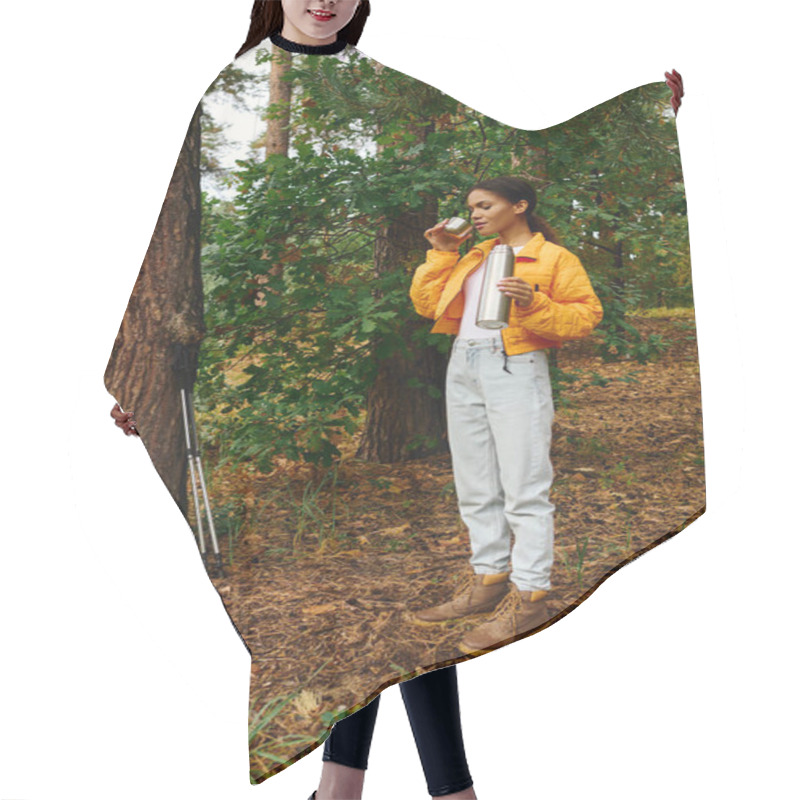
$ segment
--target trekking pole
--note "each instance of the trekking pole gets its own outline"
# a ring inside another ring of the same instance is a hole
[[[208,571],[208,555],[206,549],[202,513],[197,487],[198,478],[200,484],[212,545],[216,558],[217,567],[221,576],[225,575],[217,538],[202,466],[192,395],[192,387],[194,371],[188,349],[184,345],[175,343],[173,347],[173,358],[172,365],[178,375],[179,380],[185,439],[197,525],[197,540],[203,561]]]
[[[208,569],[208,564],[203,527],[202,512],[198,496],[197,487],[198,477],[200,486],[213,549],[216,556],[216,562],[220,575],[225,576],[204,476],[200,454],[192,396],[183,386],[180,390],[187,450],[197,525],[198,542],[203,560]]]

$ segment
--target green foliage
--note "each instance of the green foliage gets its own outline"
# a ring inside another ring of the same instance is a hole
[[[657,337],[642,338],[626,318],[635,307],[644,308],[656,305],[688,305],[692,303],[685,201],[674,118],[668,110],[669,89],[658,84],[635,89],[603,104],[573,120],[573,126],[544,131],[548,184],[542,194],[542,206],[548,210],[545,215],[563,236],[563,243],[580,257],[604,306],[604,318],[598,331],[600,355],[607,360],[634,358],[641,363],[658,356],[668,344]]]
[[[285,761],[288,754],[296,753],[302,745],[315,743],[318,738],[297,734],[290,734],[278,737],[271,734],[270,729],[274,721],[302,692],[327,665],[331,659],[327,659],[306,679],[306,683],[291,693],[272,697],[257,708],[255,701],[251,702],[249,712],[249,726],[248,740],[250,744],[251,755],[266,763],[280,763]],[[264,776],[260,774],[251,774],[251,783]],[[269,741],[272,751],[265,749],[265,741]]]
[[[336,491],[338,471],[336,466],[326,472],[321,481],[315,486],[313,481],[307,482],[303,489],[302,497],[297,502],[292,498],[291,502],[294,507],[295,528],[292,540],[292,553],[297,554],[301,549],[306,533],[310,532],[316,535],[316,541],[318,546],[322,544],[325,539],[336,535]],[[326,509],[321,501],[325,496],[330,496],[332,507],[330,511]],[[323,494],[323,490],[329,482],[331,488]],[[286,494],[291,497],[291,492]]]
[[[587,437],[576,434],[568,434],[566,439],[572,453],[586,459],[596,459],[609,453],[609,445],[606,439],[595,437]]]
[[[594,288],[603,305],[604,317],[595,333],[598,351],[604,361],[611,361],[632,358],[643,364],[659,357],[667,348],[670,342],[659,335],[652,334],[644,338],[632,323],[628,321],[627,312],[641,303],[641,293],[635,285],[629,284],[622,286],[618,284],[610,285],[598,279],[594,280]]]
[[[225,182],[236,189],[233,202],[204,196],[202,264],[208,334],[202,346],[198,401],[226,433],[225,460],[253,462],[259,470],[270,471],[277,455],[331,466],[341,456],[337,441],[359,430],[367,396],[382,361],[398,353],[411,356],[427,345],[447,350],[448,337],[432,335],[413,309],[408,294],[411,277],[428,246],[422,231],[444,215],[465,214],[465,192],[475,180],[501,174],[529,176],[540,194],[539,211],[562,236],[563,244],[580,256],[604,304],[605,318],[596,334],[603,359],[633,358],[641,362],[658,356],[668,344],[658,337],[641,338],[626,318],[631,310],[676,300],[691,304],[685,208],[674,122],[668,111],[668,87],[641,87],[574,119],[571,125],[538,131],[515,130],[465,107],[433,87],[356,55],[351,65],[332,59],[294,58],[285,79],[293,81],[289,154],[241,160]],[[406,244],[392,269],[375,270],[375,249],[385,247],[387,232],[413,224],[418,249]],[[552,366],[554,401],[568,405],[567,385],[576,378]],[[245,76],[233,75],[221,83],[221,91],[232,91]],[[441,389],[419,381],[414,388],[438,396]],[[415,215],[423,208],[436,210],[422,224]],[[231,367],[240,370],[236,382],[225,377]]]
[[[574,550],[574,560],[570,558],[567,552],[563,548],[557,551],[560,558],[566,569],[573,573],[579,590],[583,588],[584,573],[586,558],[589,542],[589,537],[585,536],[582,540],[576,542]]]
[[[569,393],[566,389],[572,384],[580,379],[580,374],[576,372],[569,372],[560,367],[557,360],[557,356],[554,352],[549,359],[549,371],[554,408],[557,409],[567,408],[574,405]]]
[[[246,510],[244,502],[241,498],[234,497],[221,504],[216,504],[213,512],[215,527],[219,542],[226,552],[226,558],[229,564],[233,564],[234,549],[246,516]]]

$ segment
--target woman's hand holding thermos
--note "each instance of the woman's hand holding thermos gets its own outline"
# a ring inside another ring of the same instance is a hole
[[[452,218],[453,222],[457,222],[459,224],[447,226],[451,221],[451,217],[438,223],[423,233],[425,237],[434,249],[449,252],[456,252],[460,246],[471,234],[473,230],[473,226],[466,223],[467,227],[462,229],[462,224],[466,222],[458,218]],[[447,228],[461,229],[461,233],[450,233]]]
[[[424,232],[425,237],[434,249],[447,252],[456,252],[462,243],[471,235],[473,228],[467,221],[459,217],[445,219]],[[534,292],[538,290],[538,285],[532,290],[529,284],[522,279],[513,275],[513,254],[505,275],[496,284],[500,291],[514,301],[521,307],[527,307],[533,302]],[[507,312],[501,315],[507,317]]]

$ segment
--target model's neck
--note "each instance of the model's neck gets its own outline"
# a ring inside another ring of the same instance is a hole
[[[342,51],[348,44],[346,39],[340,38],[331,43],[319,45],[300,44],[287,38],[277,32],[270,35],[270,41],[278,47],[287,51],[305,54],[334,54]]]
[[[535,234],[529,231],[526,233],[502,234],[498,234],[499,243],[508,245],[512,247],[524,246],[526,244],[532,239]]]

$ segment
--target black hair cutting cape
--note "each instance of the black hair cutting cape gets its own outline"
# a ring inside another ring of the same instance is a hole
[[[431,249],[422,233],[444,218],[469,215],[466,194],[475,182],[499,176],[523,177],[537,192],[536,212],[558,236],[559,245],[579,259],[603,308],[603,321],[582,339],[552,338],[548,354],[555,410],[550,454],[556,475],[549,495],[555,506],[554,557],[546,620],[495,645],[499,648],[552,624],[577,606],[620,567],[686,527],[706,508],[700,394],[685,197],[671,91],[663,81],[640,86],[548,129],[529,131],[503,125],[430,86],[378,63],[350,45],[337,54],[289,54],[265,42],[229,64],[206,91],[189,126],[149,249],[130,298],[105,375],[105,386],[125,411],[130,410],[158,474],[185,516],[206,569],[252,659],[250,694],[251,782],[259,783],[318,747],[337,720],[361,708],[391,684],[488,652],[465,652],[458,642],[486,617],[469,617],[427,627],[414,623],[413,612],[448,600],[470,567],[470,533],[460,514],[447,435],[445,374],[454,333],[431,332],[432,321],[417,313],[408,290]],[[486,240],[475,233],[460,248],[461,257]]]

